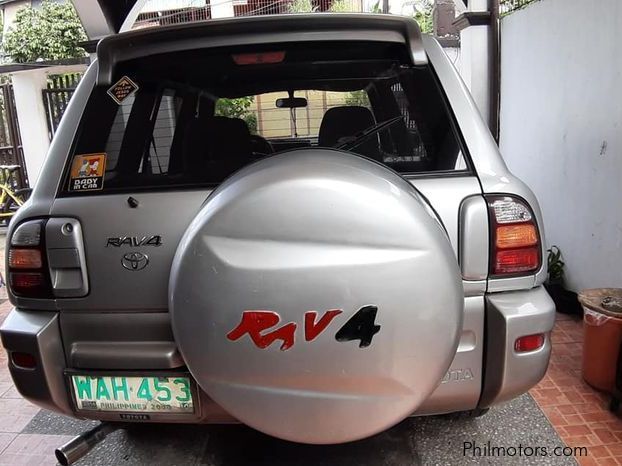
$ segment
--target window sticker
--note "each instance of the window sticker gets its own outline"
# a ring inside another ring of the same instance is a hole
[[[121,105],[123,101],[136,92],[140,87],[135,83],[127,76],[123,76],[120,80],[111,87],[107,92],[117,104]]]
[[[101,190],[103,186],[106,161],[106,153],[97,153],[95,154],[78,155],[74,158],[71,170],[69,192],[77,192]]]

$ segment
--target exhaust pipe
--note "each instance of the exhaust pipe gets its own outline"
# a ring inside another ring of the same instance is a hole
[[[81,434],[55,450],[55,455],[59,464],[66,466],[73,464],[84,456],[89,452],[109,434],[121,427],[110,423],[103,422],[92,429]]]

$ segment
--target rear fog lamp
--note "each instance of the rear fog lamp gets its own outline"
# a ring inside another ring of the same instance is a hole
[[[518,338],[515,342],[515,351],[519,353],[534,351],[540,348],[544,345],[545,338],[545,334],[532,334],[534,335],[529,335]]]
[[[33,369],[36,367],[36,360],[34,356],[28,353],[20,352],[11,352],[11,359],[14,365],[20,367],[20,368]]]

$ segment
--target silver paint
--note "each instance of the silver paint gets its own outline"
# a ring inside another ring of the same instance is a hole
[[[292,151],[263,160],[238,172],[216,190],[183,236],[172,266],[169,294],[173,332],[190,371],[210,397],[242,422],[276,437],[304,443],[339,443],[363,438],[389,428],[413,412],[431,393],[446,373],[457,347],[463,314],[463,291],[455,256],[443,229],[427,212],[415,189],[395,173],[371,161],[344,152],[316,149]],[[226,338],[246,310],[273,310],[281,316],[281,324],[298,323],[295,346],[281,352],[277,341],[266,349],[258,349],[247,336],[233,343]],[[371,302],[379,307],[376,323],[382,326],[369,348],[360,349],[357,342],[337,342],[333,335],[358,308]],[[344,312],[313,342],[304,342],[302,320],[305,311],[314,310],[320,313],[331,308]],[[429,293],[430,289],[442,289],[443,293]]]
[[[445,358],[430,358],[432,351],[424,352],[426,360],[406,370],[403,361],[390,359],[385,353],[394,350],[386,343],[385,305],[376,320],[385,326],[365,350],[333,340],[337,322],[311,343],[282,353],[275,346],[261,351],[242,340],[198,356],[206,364],[224,364],[222,358],[237,358],[249,365],[256,361],[243,351],[252,349],[275,363],[260,361],[268,374],[283,370],[303,379],[309,367],[299,364],[318,354],[324,363],[310,368],[333,376],[326,383],[330,387],[341,380],[334,371],[359,364],[361,351],[380,351],[377,360],[390,361],[389,367],[374,368],[373,377],[398,367],[395,377],[414,377],[428,369],[427,389],[404,397],[410,401],[393,403],[384,411],[373,392],[367,399],[381,418],[372,430],[368,424],[352,436],[357,437],[388,426],[404,415],[406,405],[419,405],[415,415],[473,409],[482,395],[482,406],[503,401],[527,391],[545,372],[551,345],[548,337],[543,350],[517,356],[512,350],[512,338],[524,331],[550,331],[555,311],[545,291],[538,287],[547,275],[545,265],[537,274],[521,278],[491,279],[481,275],[482,259],[476,252],[485,248],[480,234],[488,228],[481,216],[459,211],[463,201],[482,205],[481,193],[515,194],[525,199],[534,210],[544,244],[541,213],[534,194],[508,171],[497,147],[459,75],[434,38],[423,36],[422,41],[430,65],[434,68],[456,119],[474,166],[473,177],[412,177],[409,181],[427,198],[446,230],[449,239],[444,256],[460,262],[464,276],[460,298],[465,308],[463,325],[450,318],[450,326],[431,325],[420,331],[425,342],[434,335],[456,332],[457,349]],[[11,368],[17,389],[42,388],[36,396],[26,396],[33,403],[71,416],[72,412],[62,376],[63,369],[102,365],[93,347],[136,344],[139,352],[111,356],[117,369],[139,369],[142,364],[165,369],[177,364],[173,347],[188,345],[187,339],[174,340],[169,322],[167,286],[174,254],[186,229],[194,220],[210,193],[208,189],[131,194],[141,202],[138,210],[127,207],[127,193],[56,199],[64,167],[83,112],[99,71],[96,59],[83,78],[66,111],[30,200],[11,221],[7,239],[22,220],[52,216],[74,219],[81,224],[90,293],[69,299],[40,300],[9,297],[19,309],[13,310],[0,331],[4,346],[10,351],[26,351],[43,355],[44,374],[39,377]],[[287,245],[290,250],[304,252],[305,261],[270,251],[270,246],[284,238],[264,229],[264,238],[248,238],[246,230],[238,239],[212,233],[231,224],[224,221],[209,225],[208,243],[188,239],[197,251],[180,248],[187,254],[217,253],[227,260],[207,269],[194,254],[193,258],[210,280],[189,290],[185,296],[171,295],[171,300],[204,302],[206,289],[223,296],[227,311],[212,319],[192,308],[186,311],[197,318],[209,332],[212,325],[229,329],[238,321],[230,307],[259,296],[267,307],[278,306],[282,317],[298,321],[310,306],[321,313],[333,305],[324,290],[353,304],[345,311],[350,313],[373,291],[401,283],[395,294],[407,307],[448,298],[446,287],[418,288],[428,279],[419,273],[399,274],[401,267],[387,268],[380,262],[380,268],[396,281],[387,281],[382,273],[366,279],[367,287],[352,282],[368,268],[356,255],[338,254],[340,261],[348,257],[353,271],[344,279],[329,281],[320,290],[310,287],[314,281],[302,281],[301,271],[328,269],[327,257],[309,252],[322,238],[316,231],[320,222],[336,222],[339,216],[331,214],[332,198],[328,197],[303,243]],[[282,398],[271,389],[261,391],[262,384],[236,388],[236,406],[225,406],[228,410],[243,412],[239,419],[258,425],[255,417],[264,404],[286,410],[300,394],[277,377],[271,383],[286,389]],[[333,410],[303,411],[310,419],[296,422],[296,412],[271,418],[277,424],[271,433],[307,441],[321,441],[334,421],[341,421],[342,405]],[[150,255],[150,265],[138,274],[122,269],[119,253],[129,252],[105,247],[107,238],[121,234],[140,237],[155,233],[163,235],[163,247],[136,249]],[[278,198],[268,210],[258,211],[246,206],[244,224],[254,219],[261,225],[265,217],[282,213],[280,220],[300,235],[299,210],[278,210],[292,200]],[[213,400],[199,390],[201,412],[185,422],[236,422]],[[475,375],[472,379],[436,386],[448,371],[459,371],[467,368]],[[198,380],[225,400],[222,387],[204,372],[200,362],[195,372],[205,380]],[[425,314],[400,312],[401,318],[387,321],[401,330]],[[375,410],[352,412],[347,430],[356,431],[361,418],[376,416]],[[369,232],[388,228],[377,221],[388,214],[382,211],[367,217]],[[358,250],[378,249],[382,259],[386,245],[374,236]],[[422,210],[418,206],[401,218],[391,219],[394,225],[404,225]],[[365,219],[361,213],[347,209],[340,213],[344,218]],[[219,340],[193,343],[200,349],[220,346]],[[256,260],[263,257],[288,269],[270,268]],[[226,281],[225,273],[243,277],[242,284]],[[197,236],[207,215],[204,211],[195,222]],[[229,381],[244,376],[223,368]],[[330,246],[341,253],[345,236]],[[309,426],[305,422],[322,426],[314,432],[304,432]],[[115,416],[98,413],[93,418],[115,420]],[[152,422],[167,422],[166,416],[153,415]],[[432,244],[423,242],[416,250],[428,251]],[[482,373],[482,357],[487,359],[486,377]],[[246,397],[248,393],[262,392],[259,398]],[[248,33],[244,40],[250,43],[257,38]],[[417,33],[410,38],[415,46],[419,38]],[[390,239],[403,239],[403,230]],[[222,201],[212,199],[206,209]],[[268,293],[271,285],[282,293]],[[318,395],[312,391],[307,397],[313,401]],[[233,196],[228,206],[242,200]],[[484,329],[484,314],[490,324]],[[390,21],[412,21],[395,17]],[[291,420],[291,431],[283,432]]]

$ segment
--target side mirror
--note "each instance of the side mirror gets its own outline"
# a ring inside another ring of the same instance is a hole
[[[275,104],[277,108],[302,108],[307,107],[308,103],[306,98],[300,97],[292,97],[288,98],[281,98],[277,99]]]

